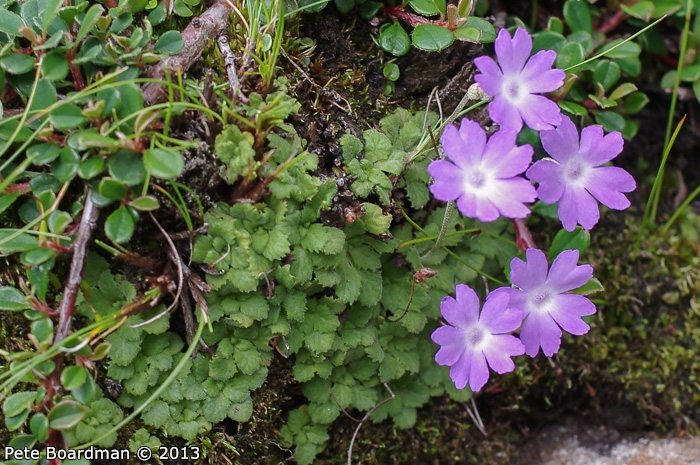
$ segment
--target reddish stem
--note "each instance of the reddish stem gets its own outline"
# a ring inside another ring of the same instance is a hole
[[[621,10],[617,10],[613,15],[609,17],[603,22],[596,27],[596,30],[601,33],[606,35],[612,31],[620,25],[627,15]]]
[[[524,253],[528,248],[537,248],[533,238],[523,219],[512,219],[515,230],[517,247]]]
[[[443,27],[448,27],[448,22],[445,20],[431,20],[422,16],[407,12],[402,7],[396,6],[383,6],[383,12],[388,16],[394,19],[400,19],[405,21],[414,27],[421,24],[431,24]]]

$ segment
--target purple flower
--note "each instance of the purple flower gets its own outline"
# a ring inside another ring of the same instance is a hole
[[[500,131],[490,137],[488,143],[484,130],[477,123],[464,118],[458,131],[454,125],[447,125],[442,137],[442,146],[445,153],[451,161],[443,160],[432,161],[427,170],[435,181],[429,188],[437,200],[450,201],[457,199],[457,207],[462,214],[486,222],[496,220],[500,215],[510,218],[523,218],[529,214],[529,210],[523,203],[536,200],[536,192],[531,183],[518,175],[524,172],[531,162],[533,150],[529,145],[515,146],[516,135],[515,131]]]
[[[562,329],[574,335],[585,335],[590,328],[580,317],[596,313],[595,305],[587,298],[581,295],[566,293],[587,283],[593,277],[593,271],[590,265],[577,266],[579,250],[565,250],[556,258],[548,272],[548,264],[544,253],[538,249],[529,248],[526,252],[527,263],[516,257],[511,262],[511,282],[519,288],[498,288],[491,295],[507,295],[510,299],[507,307],[522,310],[524,318],[520,333],[520,338],[526,349],[526,354],[534,358],[541,347],[545,356],[550,357],[558,351],[561,343]]]
[[[476,58],[474,62],[481,74],[476,75],[475,79],[485,93],[495,98],[489,105],[489,112],[491,119],[500,125],[502,129],[520,131],[524,121],[531,128],[538,131],[548,129],[560,123],[561,113],[557,104],[545,97],[537,94],[554,91],[563,85],[565,74],[563,70],[551,68],[557,56],[554,50],[544,50],[537,53],[529,59],[532,48],[532,38],[525,29],[518,28],[512,38],[506,29],[501,29],[495,42],[495,48],[498,64],[492,58],[484,56]]]
[[[500,375],[512,371],[515,366],[510,357],[524,354],[526,347],[515,337],[506,333],[516,330],[523,320],[521,310],[508,308],[508,298],[506,294],[488,296],[480,316],[479,311],[480,303],[476,293],[468,285],[460,284],[456,286],[456,299],[449,296],[444,297],[440,306],[443,317],[451,326],[447,325],[440,327],[433,332],[431,339],[441,346],[435,357],[436,362],[440,365],[451,366],[450,376],[458,389],[463,389],[468,382],[472,391],[478,391],[485,385],[489,377],[488,365]]]
[[[613,159],[623,150],[623,140],[621,134],[616,131],[603,136],[603,129],[599,126],[587,126],[582,131],[579,145],[579,135],[575,125],[568,117],[563,117],[561,124],[554,130],[541,132],[541,140],[544,148],[553,159],[538,160],[526,173],[528,178],[539,183],[537,194],[542,201],[550,204],[559,201],[558,213],[564,228],[569,231],[573,231],[577,223],[589,231],[598,221],[600,216],[598,206],[593,197],[609,208],[620,210],[630,207],[630,202],[623,193],[633,191],[637,186],[631,175],[621,168],[609,166],[600,166]]]

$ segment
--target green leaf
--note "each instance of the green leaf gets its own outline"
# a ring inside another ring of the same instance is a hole
[[[30,55],[17,53],[11,53],[0,58],[0,67],[7,72],[11,74],[23,74],[32,70],[36,63],[34,58]],[[4,10],[0,9],[0,13]],[[2,19],[0,16],[0,22]],[[2,30],[1,26],[0,30]]]
[[[24,410],[20,414],[11,417],[7,416],[5,420],[6,426],[8,431],[15,431],[22,427],[28,417],[30,410]]]
[[[61,211],[53,211],[49,217],[48,221],[48,225],[51,232],[55,234],[62,234],[70,223],[72,222],[72,217],[67,212]]]
[[[611,93],[609,98],[612,100],[618,100],[636,91],[637,91],[637,87],[633,84],[628,82],[629,83],[624,83],[618,87]]]
[[[18,15],[12,12],[7,9],[7,4],[0,9],[0,31],[4,32],[11,35],[20,35],[19,30],[21,27],[25,26],[23,19]]]
[[[575,42],[569,42],[560,48],[555,63],[556,68],[564,69],[579,64],[585,60],[585,51],[581,43]],[[569,71],[576,72],[581,68],[577,67]]]
[[[558,104],[563,110],[575,116],[584,116],[588,114],[588,110],[584,107],[580,105],[573,102],[567,101],[559,101]]]
[[[574,32],[582,30],[591,33],[593,33],[591,15],[587,2],[583,0],[569,0],[564,4],[563,13],[564,17],[570,29]]]
[[[25,300],[25,295],[20,291],[12,287],[0,287],[0,310],[6,310],[15,311],[30,308],[30,305]]]
[[[425,51],[438,51],[446,49],[448,47],[454,42],[455,36],[449,29],[439,26],[431,24],[420,24],[413,29],[412,36],[412,42],[415,47]]]
[[[31,433],[32,433],[38,442],[45,442],[48,438],[48,434],[49,422],[47,417],[42,413],[38,413],[33,415],[29,423]]]
[[[84,39],[97,23],[101,15],[105,11],[101,4],[93,4],[84,16],[82,21],[77,35],[74,42],[78,43]]]
[[[620,114],[610,111],[599,111],[595,113],[595,118],[597,123],[602,125],[606,132],[619,131],[623,130],[625,126],[625,120]]]
[[[50,121],[56,129],[63,130],[68,130],[77,128],[87,120],[83,115],[81,110],[77,105],[70,103],[65,103],[52,110],[49,116]],[[114,141],[108,137],[105,141],[110,146]]]
[[[362,279],[360,274],[352,264],[347,260],[343,260],[338,268],[339,282],[336,287],[336,294],[339,300],[339,301],[350,304],[355,302],[359,296],[362,286]]]
[[[31,409],[34,404],[37,392],[33,391],[24,391],[13,394],[7,398],[3,404],[3,411],[7,417],[13,417],[18,415],[24,411]]]
[[[27,157],[31,160],[33,164],[39,166],[53,162],[59,156],[61,149],[59,145],[51,143],[41,143],[31,146],[27,151]]]
[[[64,54],[60,52],[52,52],[46,54],[42,63],[41,70],[43,76],[53,81],[61,81],[67,77],[69,70],[69,64]]]
[[[606,92],[617,82],[620,76],[620,68],[618,64],[609,60],[601,60],[595,67],[593,76],[594,82],[601,84]]]
[[[79,169],[80,163],[80,157],[74,150],[68,147],[63,147],[60,152],[60,156],[53,162],[51,167],[55,177],[61,182],[65,182],[73,178]]]
[[[92,377],[88,375],[82,385],[72,390],[71,393],[74,399],[83,404],[86,405],[90,404],[94,400],[96,392],[96,386],[94,381]]]
[[[109,158],[108,169],[111,176],[129,186],[138,185],[144,181],[146,174],[146,170],[143,161],[143,157],[136,153],[125,150],[118,150],[113,156]]]
[[[250,419],[253,413],[253,405],[251,397],[247,397],[243,402],[235,403],[230,406],[226,415],[233,420],[241,423],[246,422]]]
[[[604,287],[597,278],[594,277],[585,284],[577,289],[573,290],[574,293],[585,296],[591,295],[605,290]]]
[[[655,8],[654,2],[650,1],[642,1],[629,5],[629,6],[623,3],[619,5],[622,11],[623,11],[629,15],[643,20],[649,22],[652,17],[654,16]]]
[[[85,381],[87,377],[87,372],[82,366],[76,365],[65,368],[61,374],[61,383],[65,389],[69,390],[73,390],[79,388]]]
[[[21,254],[20,259],[22,263],[28,266],[32,266],[41,264],[55,257],[56,253],[54,250],[41,247],[37,247],[26,251]]]
[[[458,40],[476,43],[491,43],[495,41],[496,33],[494,26],[489,22],[481,18],[474,16],[470,16],[467,20],[465,24],[453,31],[454,37]]]
[[[100,194],[109,199],[116,200],[120,200],[127,196],[127,190],[126,186],[117,180],[109,177],[105,177],[100,181],[98,189]]]
[[[134,231],[135,223],[133,217],[124,205],[123,205],[110,214],[105,223],[105,232],[108,238],[117,243],[123,243],[128,241],[131,237]]]
[[[152,211],[157,210],[160,206],[158,200],[154,196],[146,195],[147,196],[142,196],[129,202],[129,205],[136,209],[140,211]]]
[[[414,11],[419,14],[423,16],[428,16],[445,15],[445,0],[438,1],[430,0],[412,0],[408,3]]]
[[[175,178],[181,174],[184,168],[184,160],[181,153],[175,150],[149,149],[144,152],[143,162],[145,166],[154,176],[165,179]]]
[[[406,32],[398,22],[395,22],[390,25],[384,27],[380,30],[379,39],[379,45],[383,50],[396,56],[403,56],[410,50],[411,40]]]
[[[624,110],[626,114],[631,115],[638,113],[649,101],[647,95],[642,92],[633,92],[625,98],[624,103]],[[693,84],[694,91],[696,84],[700,81]]]
[[[345,234],[339,229],[332,227],[328,227],[318,223],[314,223],[309,228],[307,234],[301,239],[301,245],[306,249],[313,252],[319,252],[328,255],[334,255],[342,251],[345,241]]]
[[[154,46],[153,51],[157,53],[161,53],[171,55],[178,53],[184,48],[184,42],[180,32],[172,30],[166,32],[158,38]]]
[[[386,63],[383,68],[383,74],[385,78],[391,81],[397,81],[400,76],[400,71],[399,66],[395,63]]]
[[[390,226],[392,220],[392,216],[384,213],[380,207],[371,203],[362,203],[366,215],[360,219],[369,233],[376,234],[383,234],[387,232]]]
[[[585,253],[590,244],[590,233],[578,226],[571,232],[561,229],[556,235],[553,241],[548,254],[548,259],[551,263],[563,250],[579,250],[581,254]]]

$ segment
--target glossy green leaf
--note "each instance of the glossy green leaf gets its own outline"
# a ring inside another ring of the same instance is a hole
[[[0,8],[0,31],[4,32],[8,34],[16,36],[19,35],[19,29],[25,25],[23,19],[18,15],[10,11],[5,7]]]
[[[24,410],[19,414],[15,416],[6,416],[5,421],[5,425],[8,431],[15,431],[22,427],[27,419],[30,412],[29,410]]]
[[[455,36],[449,29],[439,26],[431,24],[422,24],[415,27],[412,33],[412,42],[415,47],[425,51],[438,51],[443,50],[448,47],[454,42]]]
[[[85,379],[84,383],[71,391],[71,394],[75,400],[85,405],[90,404],[95,398],[97,390],[96,385],[92,377],[88,374]]]
[[[50,343],[53,338],[53,332],[54,326],[52,320],[46,317],[44,317],[32,322],[31,327],[31,332],[36,338],[40,343]]]
[[[53,81],[61,81],[67,77],[69,70],[69,65],[64,53],[58,52],[52,52],[45,55],[41,66],[41,72],[43,76]]]
[[[25,295],[20,291],[12,287],[0,287],[0,310],[6,310],[15,311],[30,308],[29,304],[25,300]]]
[[[44,302],[48,288],[49,278],[47,273],[39,267],[33,267],[29,269],[27,274],[31,285],[34,287],[36,297]],[[60,213],[59,211],[54,213]]]
[[[617,82],[620,76],[620,68],[618,64],[609,60],[602,60],[597,63],[593,75],[594,82],[601,84],[606,92]]]
[[[11,417],[19,415],[22,411],[31,409],[34,404],[36,393],[35,391],[23,391],[11,395],[3,402],[3,411],[7,417]]]
[[[45,3],[45,8],[42,12],[41,17],[41,31],[45,34],[49,32],[49,28],[58,14],[64,1],[60,0],[47,0]]]
[[[32,433],[38,442],[45,442],[48,438],[48,431],[49,425],[48,418],[42,413],[38,413],[33,415],[29,423],[31,433]]]
[[[80,163],[80,157],[75,151],[68,147],[63,147],[60,152],[60,156],[52,163],[52,170],[57,179],[61,182],[65,182],[73,178],[79,169]]]
[[[576,65],[584,61],[585,57],[585,52],[583,46],[577,42],[569,42],[560,48],[555,63],[556,68],[564,69]],[[579,67],[569,70],[574,73],[580,68]]]
[[[20,259],[23,264],[27,266],[33,266],[41,264],[55,257],[56,253],[54,250],[40,247],[35,248],[31,249],[24,252],[20,255]]]
[[[419,14],[423,16],[428,16],[445,15],[446,11],[446,6],[444,0],[412,0],[408,3],[414,11]]]
[[[38,242],[36,236],[25,233],[16,234],[17,230],[6,230],[8,229],[0,231],[0,253],[6,254],[25,251],[36,247]],[[5,239],[12,236],[12,239]]]
[[[496,32],[494,26],[489,22],[481,18],[470,16],[463,26],[454,30],[453,33],[456,39],[476,43],[493,43],[496,37]]]
[[[158,200],[154,196],[146,195],[133,200],[128,204],[137,210],[142,211],[154,211],[160,207]]]
[[[125,150],[118,150],[109,160],[108,165],[108,169],[111,176],[129,186],[141,184],[147,175],[143,160],[143,157],[139,154]]]
[[[144,152],[143,162],[145,166],[154,176],[165,179],[170,179],[179,176],[182,172],[184,168],[184,160],[181,153],[175,150],[149,149]]]
[[[598,279],[594,277],[585,284],[578,288],[573,291],[574,293],[586,296],[599,292],[604,291],[604,287]]]
[[[27,157],[31,160],[33,164],[38,166],[50,163],[56,159],[60,155],[61,148],[59,145],[51,143],[39,143],[41,144],[36,144],[27,149]]]
[[[55,128],[60,130],[75,129],[86,121],[82,111],[78,106],[72,103],[65,103],[53,109],[49,115],[49,119]]]
[[[77,365],[73,365],[65,368],[61,374],[60,379],[62,385],[66,389],[71,391],[80,387],[85,382],[88,375],[84,367]]]
[[[127,196],[127,189],[125,185],[119,181],[113,178],[105,177],[100,181],[98,189],[101,195],[107,198],[114,200],[120,200]]]
[[[62,234],[70,223],[72,222],[72,218],[67,212],[58,210],[53,212],[52,212],[47,221],[50,231],[55,234]]]
[[[117,243],[123,243],[128,241],[133,234],[135,225],[134,219],[125,206],[122,205],[116,210],[110,214],[105,223],[105,232],[109,239]]]
[[[406,54],[410,50],[411,40],[405,30],[397,21],[391,24],[382,28],[379,35],[379,45],[383,50],[396,56],[401,56]]]
[[[394,63],[386,63],[383,68],[383,74],[385,78],[391,81],[395,81],[399,79],[400,75],[400,70],[398,65]]]
[[[116,147],[119,143],[117,140],[107,136],[104,136],[92,130],[86,130],[80,132],[76,137],[77,148],[80,150],[85,150],[91,148],[103,148],[108,149]]]
[[[561,33],[552,31],[545,31],[537,33],[533,37],[533,54],[542,50],[553,50],[558,51],[566,42],[566,38]]]
[[[609,98],[612,100],[617,100],[621,99],[634,92],[637,91],[637,87],[633,84],[628,82],[623,84],[619,86],[611,93]]]
[[[71,428],[77,425],[85,416],[85,409],[77,402],[70,400],[62,401],[52,408],[48,415],[49,424],[50,428],[57,430],[62,430]]]
[[[548,254],[548,259],[551,263],[563,250],[579,250],[581,254],[585,253],[590,244],[590,233],[578,226],[571,232],[561,229],[556,235],[553,241]]]
[[[11,53],[0,58],[0,67],[7,72],[11,74],[23,74],[29,72],[34,68],[36,61],[32,56],[26,54],[16,53]]]
[[[595,118],[597,123],[602,125],[606,132],[618,131],[622,131],[625,126],[625,119],[619,114],[612,111],[599,111],[595,113]]]
[[[77,43],[83,40],[91,31],[96,24],[100,17],[104,11],[104,8],[99,4],[93,4],[90,8],[86,13],[82,21],[77,35],[74,41]]]
[[[102,173],[105,167],[105,162],[102,156],[97,155],[89,158],[81,163],[78,171],[78,175],[82,178],[88,180],[93,178]]]
[[[568,26],[573,32],[583,30],[592,33],[592,25],[591,14],[587,2],[583,0],[568,0],[564,5],[563,14]]]
[[[633,17],[641,19],[648,22],[654,16],[655,8],[654,2],[650,1],[641,1],[636,3],[628,5],[621,3],[619,5],[622,11]]]
[[[181,51],[184,46],[184,42],[180,33],[180,32],[171,30],[166,32],[161,36],[159,37],[154,46],[153,51],[157,53],[172,55]]]

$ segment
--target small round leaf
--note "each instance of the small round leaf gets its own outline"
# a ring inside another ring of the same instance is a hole
[[[143,158],[139,154],[125,150],[118,150],[109,160],[108,165],[108,169],[111,176],[129,186],[133,186],[143,182],[146,175],[146,170],[144,166]]]
[[[38,442],[45,442],[48,438],[48,429],[49,425],[48,418],[42,413],[38,413],[33,415],[29,423],[30,429],[31,432]]]
[[[147,195],[138,198],[130,202],[128,204],[137,210],[142,211],[154,211],[160,207],[158,200],[153,196]]]
[[[85,416],[85,410],[79,403],[71,400],[64,400],[56,405],[48,414],[49,425],[52,429],[63,430],[71,428],[77,425]]]
[[[87,377],[87,373],[84,367],[78,365],[70,366],[65,368],[61,374],[60,380],[64,388],[71,391],[78,388],[84,384]]]
[[[84,179],[91,179],[98,175],[103,171],[105,166],[105,161],[100,155],[91,157],[81,163],[78,172],[79,176]]]
[[[8,397],[3,404],[3,411],[7,417],[11,417],[19,415],[22,411],[30,409],[34,403],[36,392],[32,391],[22,391],[14,394]]]
[[[397,56],[405,55],[410,49],[411,42],[409,36],[403,28],[398,22],[396,22],[381,29],[379,36],[379,44],[381,48],[387,52]]]
[[[443,50],[448,47],[454,42],[455,36],[449,29],[439,26],[431,24],[422,24],[413,29],[412,38],[413,45],[422,50],[427,51],[438,51]]]
[[[131,237],[134,231],[135,223],[133,217],[129,212],[126,207],[122,205],[116,210],[110,214],[105,223],[105,233],[110,239],[117,243],[123,243],[128,241]]]
[[[99,184],[99,190],[100,194],[110,199],[115,200],[120,200],[127,196],[127,189],[125,185],[119,181],[112,178],[105,177],[101,180]]]
[[[180,175],[184,168],[184,160],[181,154],[175,150],[149,149],[144,152],[144,163],[146,167],[154,176],[165,179],[170,179]]]
[[[23,74],[30,71],[34,68],[35,62],[34,58],[28,55],[12,53],[0,58],[0,67],[10,74]]]
[[[180,33],[180,32],[171,30],[166,32],[158,38],[154,46],[153,51],[157,53],[161,53],[171,55],[180,52],[184,46],[184,42]]]

